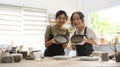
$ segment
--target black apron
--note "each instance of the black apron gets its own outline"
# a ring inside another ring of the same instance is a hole
[[[88,43],[84,43],[84,45],[76,45],[76,52],[77,56],[90,56],[90,54],[94,51],[93,46],[93,45]],[[84,34],[87,39],[86,33],[87,27],[85,27]],[[76,35],[76,33],[73,34]]]
[[[53,44],[46,49],[45,48],[44,56],[51,56],[60,55],[64,55],[65,54],[64,49],[62,45],[63,44],[57,44],[53,43]],[[50,29],[50,41],[54,36],[52,33],[52,29],[49,25]]]

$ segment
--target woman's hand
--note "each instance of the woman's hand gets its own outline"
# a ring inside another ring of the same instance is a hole
[[[52,43],[56,43],[55,39],[54,38],[52,39],[51,40]]]
[[[64,47],[62,48],[66,48],[68,43],[66,44],[61,45]]]
[[[45,42],[45,47],[48,48],[50,46],[54,43],[56,43],[54,39],[54,38],[50,40],[49,41],[46,37]]]
[[[89,43],[93,45],[97,45],[95,41],[92,39],[87,39],[84,35],[84,40],[82,40],[86,43]]]
[[[76,50],[76,46],[74,45],[72,45],[72,49],[75,50]]]

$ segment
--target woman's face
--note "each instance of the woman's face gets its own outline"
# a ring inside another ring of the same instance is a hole
[[[85,25],[84,24],[83,20],[80,19],[79,15],[75,13],[73,16],[73,25],[77,27],[81,27]]]
[[[59,15],[56,19],[57,24],[62,25],[67,21],[67,19],[65,15],[64,14],[60,14],[62,15]]]

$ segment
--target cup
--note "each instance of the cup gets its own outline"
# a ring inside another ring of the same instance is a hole
[[[120,52],[116,52],[115,54],[115,58],[116,62],[120,62]]]
[[[34,59],[35,60],[40,60],[41,58],[41,53],[42,55],[41,51],[35,51],[34,53],[33,51]]]
[[[15,62],[20,62],[21,61],[21,57],[18,55],[14,56],[13,55],[14,61]]]
[[[101,58],[102,61],[109,61],[109,54],[107,53],[102,53]]]

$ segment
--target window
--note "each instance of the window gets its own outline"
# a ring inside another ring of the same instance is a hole
[[[21,8],[16,6],[1,5],[0,3],[0,40],[4,40],[2,39],[8,40],[12,40],[18,38],[18,36],[22,35],[20,34],[21,30]]]
[[[5,44],[5,43],[9,42],[9,45],[17,46],[22,45],[24,45],[24,50],[27,50],[28,47],[33,47],[36,51],[37,49],[40,50],[44,50],[44,35],[46,27],[48,24],[47,14],[47,10],[45,9],[36,8],[28,7],[22,7],[18,6],[6,5],[0,4],[0,40],[1,40],[0,44]],[[4,43],[3,42],[4,40]]]
[[[43,51],[44,47],[43,49],[44,45],[44,35],[47,24],[48,26],[47,19],[48,21],[47,16],[47,11],[44,9],[40,9],[27,7],[25,8],[23,8],[23,28],[24,26],[23,31],[23,35],[24,45],[25,43],[27,47],[30,47],[31,44],[31,47],[35,47],[37,49],[42,49]]]
[[[119,33],[120,31],[120,19],[119,21],[120,13],[119,15],[120,10],[120,6],[115,6],[117,7],[114,7],[103,10],[93,13],[90,14],[91,25],[95,30],[96,31],[97,31],[102,40],[101,42],[103,43],[107,43],[112,44],[113,41],[116,36],[120,37]]]

